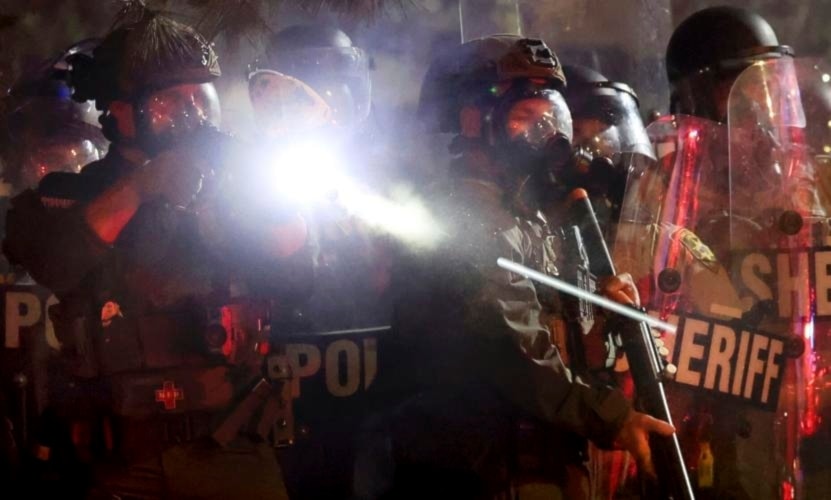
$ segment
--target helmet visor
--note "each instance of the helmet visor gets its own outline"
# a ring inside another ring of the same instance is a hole
[[[249,78],[249,94],[257,124],[266,135],[279,137],[320,127],[333,124],[333,111],[324,98],[308,85],[296,78],[271,70],[261,70],[253,73]]]
[[[185,84],[173,86],[154,92],[141,101],[138,112],[145,133],[149,133],[152,137],[164,140],[183,138],[204,125],[218,126],[220,122],[220,109],[219,100],[214,86],[210,83],[202,84]]]
[[[581,107],[577,111],[573,110],[574,146],[587,152],[593,157],[616,158],[625,153],[636,153],[647,157],[654,158],[652,147],[639,113],[637,102],[630,95],[610,90],[611,95],[596,95],[591,97],[591,103]]]
[[[366,119],[370,111],[371,83],[369,76],[369,59],[364,51],[355,47],[326,47],[301,49],[283,52],[272,58],[268,68],[301,81],[317,93],[331,109],[331,120],[333,124],[341,126],[350,126],[361,122]],[[249,80],[258,74],[259,70],[249,75]]]
[[[805,217],[820,215],[822,211],[816,198],[816,177],[804,135],[806,121],[795,66],[792,58],[780,58],[754,63],[736,79],[730,94],[728,113],[729,145],[729,170],[731,215],[739,215],[756,220],[764,220],[771,214],[794,211]]]

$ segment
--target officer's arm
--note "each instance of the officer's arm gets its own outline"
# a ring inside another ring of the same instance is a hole
[[[229,200],[214,198],[209,200],[203,199],[196,210],[200,233],[203,239],[234,271],[248,285],[274,298],[294,298],[310,296],[313,271],[309,232],[304,218],[295,212],[288,211],[284,214],[263,213],[253,210],[240,211],[240,207],[245,208],[245,203],[234,198]]]
[[[280,299],[293,303],[303,301],[312,295],[314,276],[313,258],[309,247],[305,245],[286,256],[280,256],[246,253],[239,264],[238,269],[248,285],[256,290],[273,298]]]
[[[84,209],[84,220],[91,231],[103,244],[112,245],[126,226],[135,215],[141,205],[142,197],[132,176],[125,176],[90,202]]]
[[[82,175],[62,173],[54,173],[45,177],[36,190],[28,190],[15,197],[7,214],[6,233],[3,245],[4,252],[12,263],[22,265],[36,281],[60,294],[76,287],[86,274],[97,265],[107,252],[108,246],[87,223],[87,206],[82,202],[85,188]]]
[[[527,279],[494,268],[477,299],[481,305],[467,324],[474,329],[489,329],[494,341],[486,343],[481,352],[483,371],[503,396],[512,401],[529,414],[549,423],[566,428],[593,441],[601,447],[610,447],[632,408],[621,392],[604,386],[590,386],[573,377],[564,365],[556,350],[547,344],[547,333],[534,318],[540,313],[533,284]]]
[[[287,298],[294,300],[306,299],[311,296],[313,289],[312,285],[314,273],[313,258],[313,251],[307,225],[304,218],[298,214],[288,215],[282,222],[267,225],[264,229],[263,247],[265,251],[265,261],[266,265],[259,275],[259,280],[267,283],[273,296]]]

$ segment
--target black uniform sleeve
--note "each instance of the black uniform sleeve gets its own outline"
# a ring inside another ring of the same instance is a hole
[[[313,278],[314,272],[311,253],[312,249],[305,246],[290,256],[283,258],[267,258],[261,255],[253,257],[249,262],[249,268],[240,270],[244,273],[247,282],[261,293],[287,302],[293,305],[301,303],[310,297],[313,291]]]
[[[501,256],[524,263],[522,235],[518,230],[504,232],[469,228],[463,232],[464,236],[430,257],[420,256],[401,260],[395,269],[394,282],[396,288],[394,329],[405,346],[401,349],[405,362],[394,368],[405,377],[414,377],[416,386],[425,384],[440,387],[456,383],[485,383],[524,414],[588,438],[601,447],[610,447],[631,407],[621,392],[604,386],[590,386],[573,377],[551,344],[548,333],[539,320],[541,307],[532,281],[496,267],[496,259]],[[420,361],[406,362],[407,357]]]
[[[517,231],[492,234],[488,242],[487,260],[478,262],[477,271],[481,276],[481,285],[468,300],[465,316],[465,330],[470,334],[482,337],[477,358],[480,372],[499,393],[530,415],[588,438],[601,447],[610,447],[630,409],[630,405],[621,392],[601,385],[587,385],[571,374],[550,342],[549,332],[543,327],[539,317],[541,310],[534,284],[527,278],[513,274],[496,266],[496,257],[503,256],[522,262],[521,234]]]
[[[23,266],[37,282],[54,291],[59,296],[77,287],[81,281],[105,256],[109,247],[98,239],[85,223],[80,183],[81,176],[73,174],[49,174],[41,183],[37,190],[27,190],[13,199],[6,218],[6,234],[3,244],[3,250],[11,263]]]

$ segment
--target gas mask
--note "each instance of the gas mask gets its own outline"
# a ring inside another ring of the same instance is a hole
[[[590,196],[606,196],[611,185],[620,180],[622,175],[625,182],[625,168],[620,163],[622,151],[619,132],[616,128],[595,119],[575,119],[575,127],[580,135],[576,135],[570,159],[563,169],[559,176],[561,181],[568,189],[581,188],[586,189]]]
[[[632,166],[644,160],[654,160],[654,154],[639,112],[637,101],[627,86],[611,83],[595,84],[588,92],[574,94],[568,103],[573,106],[574,120],[574,138],[571,158],[559,176],[568,189],[584,188],[594,200],[602,199],[609,207],[617,207],[621,204],[627,176]]]
[[[561,94],[554,89],[520,87],[509,91],[491,115],[493,152],[495,157],[506,166],[504,182],[515,197],[512,202],[524,212],[536,212],[546,192],[559,187],[560,181],[558,174],[569,159],[572,133],[572,120],[567,106]]]

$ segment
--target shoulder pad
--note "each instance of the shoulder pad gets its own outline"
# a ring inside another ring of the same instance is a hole
[[[67,208],[84,199],[84,184],[81,176],[77,174],[62,172],[55,172],[49,174],[42,179],[38,186],[37,191],[43,205],[49,208]]]
[[[41,202],[48,208],[67,208],[79,202],[88,202],[113,184],[124,172],[114,160],[106,158],[93,162],[84,167],[80,174],[65,172],[53,172],[44,177],[38,186],[37,191],[41,198]]]

